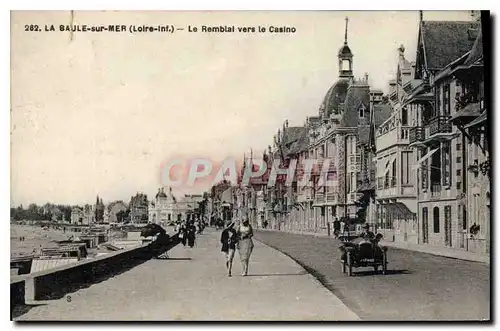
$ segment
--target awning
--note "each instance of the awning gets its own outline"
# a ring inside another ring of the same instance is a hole
[[[469,117],[476,117],[480,116],[480,106],[479,102],[475,103],[471,103],[467,105],[462,109],[456,113],[452,116],[451,117],[449,121],[452,122],[456,119],[460,118]]]
[[[384,177],[391,169],[393,162],[395,162],[397,157],[397,154],[393,156],[388,162],[386,166],[386,170],[385,168],[383,175]]]
[[[370,181],[371,182],[365,183],[364,183],[355,191],[360,192],[371,191],[376,189],[376,185],[375,183]]]
[[[477,118],[467,125],[466,124],[465,128],[468,128],[476,126],[481,124],[487,120],[487,114],[485,110],[478,118]]]
[[[415,213],[411,212],[411,211],[404,203],[398,202],[394,202],[392,203],[382,204],[383,208],[390,214],[401,217],[403,219],[412,219],[417,216],[416,215]]]
[[[381,177],[385,176],[390,169],[391,166],[394,161],[396,160],[397,154],[390,158],[388,159],[386,164],[385,167],[386,168],[379,168],[379,170],[377,173],[377,177]]]
[[[419,168],[423,162],[430,158],[439,148],[435,148],[437,149],[432,150],[418,160],[416,164],[411,168],[414,170],[415,170]]]

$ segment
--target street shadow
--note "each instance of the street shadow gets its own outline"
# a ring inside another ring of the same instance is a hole
[[[379,270],[377,272],[373,270],[363,271],[358,271],[354,272],[353,270],[353,275],[356,276],[370,276],[377,275],[384,276],[405,274],[410,274],[412,273],[408,270],[406,269],[402,269],[400,270],[387,270],[385,275]]]
[[[108,267],[98,271],[92,270],[87,275],[87,277],[83,276],[83,279],[76,281],[65,280],[64,286],[60,286],[60,288],[54,288],[43,296],[42,300],[57,300],[63,298],[65,296],[101,283],[119,276],[134,268],[139,266],[154,258],[158,257],[154,250],[153,251],[149,251],[140,256],[130,258],[108,266]],[[176,240],[169,243],[166,250],[170,250],[180,243]]]
[[[43,306],[48,305],[44,303],[42,304],[28,304],[11,307],[11,321],[12,321],[16,318],[21,316],[27,313],[32,309],[38,306]],[[14,321],[17,323],[23,322],[21,321]]]
[[[186,257],[177,257],[179,258],[172,257],[168,257],[166,258],[161,258],[161,260],[174,261],[188,261],[192,260],[192,258]]]
[[[249,274],[245,277],[261,277],[278,276],[300,276],[309,274],[306,272],[300,272],[302,273],[288,274],[282,274],[278,273],[272,274]]]

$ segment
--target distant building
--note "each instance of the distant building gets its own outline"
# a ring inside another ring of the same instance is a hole
[[[131,223],[135,224],[139,224],[148,223],[148,202],[147,195],[141,193],[137,193],[136,195],[131,198],[129,205],[130,213],[130,217]]]
[[[165,193],[164,188],[160,188],[154,199],[150,202],[148,212],[149,216],[148,218],[149,222],[157,224],[167,222],[179,220],[180,216],[177,212],[177,202],[175,197],[172,193],[171,188],[168,193],[169,194]]]
[[[74,224],[83,224],[83,212],[81,208],[79,207],[75,207],[72,209],[71,216],[71,223]]]
[[[199,216],[201,215],[197,215],[197,213],[198,208],[201,201],[203,201],[203,195],[193,195],[185,194],[177,203],[177,208],[176,210],[178,215],[180,215],[181,219],[186,219],[192,215]]]

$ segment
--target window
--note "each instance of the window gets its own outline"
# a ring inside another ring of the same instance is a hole
[[[343,60],[342,63],[342,70],[345,71],[350,70],[350,61],[348,60]]]
[[[421,167],[421,175],[422,189],[427,189],[428,187],[428,159],[424,161],[423,160]],[[424,157],[426,153],[426,148],[424,148],[420,150],[421,156],[419,157]]]
[[[463,213],[462,224],[462,228],[463,230],[467,230],[467,211],[466,206],[463,206]]]
[[[461,145],[462,144],[458,143],[456,145],[456,150],[459,151],[461,150]]]
[[[451,184],[451,149],[450,142],[443,142],[442,145],[442,166],[443,182],[443,186],[450,186]]]
[[[439,233],[440,231],[440,226],[439,213],[439,209],[438,207],[434,207],[433,212],[433,232],[435,233]]]
[[[457,190],[460,190],[461,188],[461,182],[457,182],[456,185]]]
[[[444,84],[443,95],[443,115],[447,116],[450,115],[450,107],[451,109],[450,100],[450,86],[451,85],[447,84],[445,86]]]
[[[457,169],[456,171],[456,175],[459,176],[461,176],[461,169]]]
[[[168,221],[171,221],[171,214],[168,214]]]
[[[456,158],[456,163],[461,163],[461,158],[462,157],[458,156]]]
[[[349,136],[345,139],[347,139],[347,145],[348,151],[348,155],[351,155],[352,153],[351,137]]]
[[[359,116],[360,118],[364,118],[365,114],[365,108],[363,104],[359,107]]]
[[[428,209],[427,207],[423,207],[422,210],[422,216],[423,224],[426,225],[428,220]]]
[[[436,108],[434,110],[435,114],[434,112],[434,115],[440,114],[439,113],[441,109],[441,91],[440,87],[437,87],[436,90],[435,94],[436,104]]]
[[[401,173],[402,183],[400,184],[405,185],[410,184],[412,183],[411,178],[411,172],[412,174],[411,167],[411,160],[412,152],[402,152],[401,155],[402,160],[401,165]]]
[[[401,120],[403,126],[409,125],[408,124],[408,111],[406,107],[404,107],[403,109],[402,107]]]

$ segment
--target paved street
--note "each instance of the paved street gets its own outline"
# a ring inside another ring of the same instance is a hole
[[[220,234],[210,230],[205,234],[200,236],[194,250],[178,246],[170,252],[170,259],[166,260],[153,259],[126,272],[71,294],[71,302],[66,298],[46,302],[31,309],[17,320],[214,320],[358,320],[357,316],[336,297],[289,257],[258,242],[255,247],[250,266],[250,276],[240,277],[241,269],[237,254],[232,278],[227,277],[223,258],[218,241]]]
[[[490,270],[487,264],[447,258],[411,251],[393,248],[389,248],[388,257],[390,271],[388,275],[375,275],[372,268],[353,269],[358,273],[352,278],[341,273],[339,241],[331,238],[266,231],[256,231],[255,238],[285,253],[300,263],[309,271],[314,274],[337,296],[363,320],[476,320],[489,318],[489,276]]]

